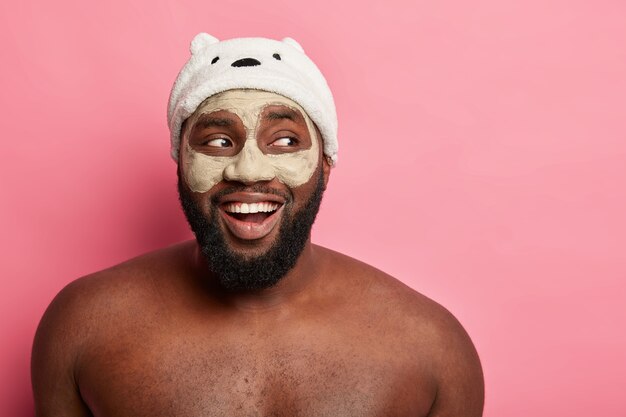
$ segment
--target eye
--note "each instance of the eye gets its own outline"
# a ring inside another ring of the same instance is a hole
[[[282,137],[270,143],[270,146],[283,147],[289,147],[296,146],[298,143],[297,139],[292,137]]]
[[[213,58],[211,62],[211,64],[215,64],[219,59],[219,56],[217,56]]]
[[[224,138],[214,138],[216,139],[212,139],[202,142],[203,147],[204,146],[215,147],[221,148],[232,147],[233,145],[232,141],[230,139]]]
[[[277,60],[281,60],[281,56],[277,53],[275,53],[271,56]]]

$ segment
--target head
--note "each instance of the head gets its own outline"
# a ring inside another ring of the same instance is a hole
[[[333,103],[331,115],[319,113],[319,109],[330,107],[321,100],[313,104],[308,99],[316,96],[325,96],[326,92],[310,92],[301,84],[299,93],[290,96],[269,91],[265,84],[249,87],[250,79],[272,79],[280,84],[286,83],[269,64],[261,71],[246,71],[249,63],[253,68],[266,63],[263,59],[237,55],[239,44],[235,42],[232,47],[214,51],[192,45],[192,55],[202,49],[206,61],[215,63],[214,53],[226,61],[228,68],[223,69],[231,80],[243,80],[240,88],[220,89],[203,98],[183,122],[179,120],[189,109],[190,96],[197,101],[199,88],[206,95],[207,83],[227,77],[223,73],[201,80],[206,75],[198,66],[188,69],[193,57],[180,74],[170,98],[170,127],[180,125],[179,131],[172,130],[172,154],[178,160],[179,192],[182,206],[211,272],[228,291],[247,291],[271,287],[293,268],[310,239],[310,231],[319,207],[332,165],[336,157],[336,123],[327,123],[336,118]],[[287,44],[293,51],[273,53],[281,58],[293,55],[292,63],[307,57],[299,50]],[[273,51],[280,42],[254,38],[255,42],[268,43]],[[317,123],[326,123],[320,129],[309,114],[317,111]],[[181,83],[185,88],[176,92]],[[323,131],[335,133],[324,136]],[[301,73],[293,78],[303,78]],[[331,138],[330,147],[326,138]]]

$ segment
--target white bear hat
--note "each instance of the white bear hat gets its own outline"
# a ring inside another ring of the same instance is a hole
[[[177,161],[178,157],[182,124],[197,108],[206,99],[214,94],[233,89],[256,89],[272,92],[287,97],[300,105],[319,129],[324,143],[324,153],[334,166],[337,159],[337,117],[333,96],[323,75],[314,63],[305,55],[302,47],[293,39],[285,38],[281,41],[263,38],[239,38],[222,41],[206,33],[200,33],[194,37],[190,45],[191,57],[179,73],[171,91],[168,106],[168,123],[171,139],[171,156]]]

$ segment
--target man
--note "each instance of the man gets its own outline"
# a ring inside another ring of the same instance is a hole
[[[483,381],[479,360],[469,337],[448,311],[379,270],[310,242],[310,231],[337,155],[336,116],[332,96],[321,73],[293,39],[278,41],[256,38],[221,41],[202,33],[191,42],[192,56],[179,75],[171,94],[168,114],[173,156],[178,163],[180,200],[196,240],[157,251],[73,282],[60,292],[44,315],[34,342],[32,369],[36,409],[39,416],[433,416],[481,416],[483,403]]]

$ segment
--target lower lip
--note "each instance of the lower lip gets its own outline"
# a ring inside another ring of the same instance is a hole
[[[284,205],[283,205],[261,223],[244,222],[229,215],[222,209],[220,209],[220,213],[227,227],[234,236],[243,240],[253,240],[260,239],[268,235],[275,227],[282,213]]]

